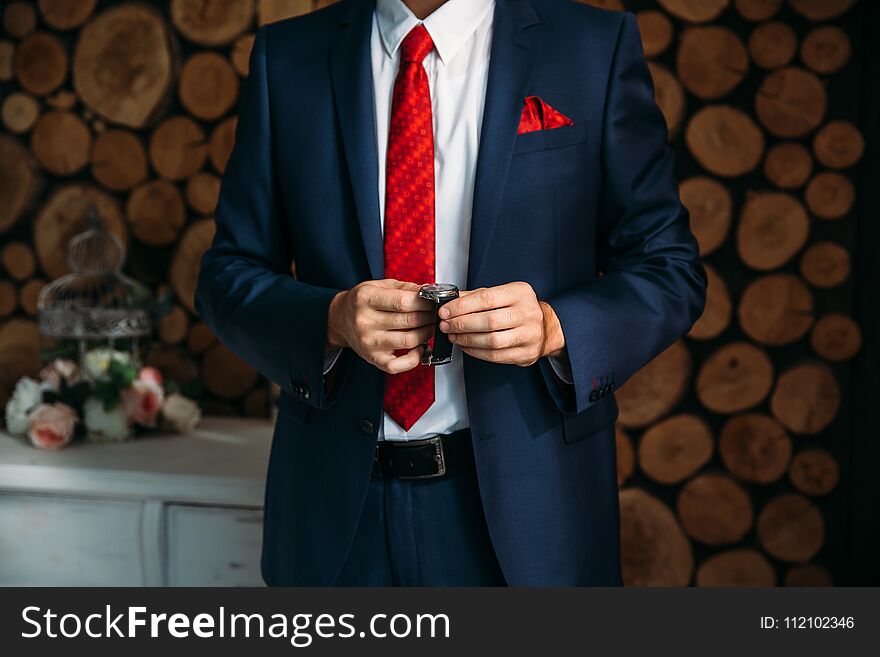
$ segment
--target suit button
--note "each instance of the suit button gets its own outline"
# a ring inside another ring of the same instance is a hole
[[[372,434],[374,430],[374,426],[373,422],[366,418],[360,419],[360,428],[363,433],[368,434]]]
[[[301,386],[301,395],[304,399],[308,400],[310,397],[310,389],[306,386]]]

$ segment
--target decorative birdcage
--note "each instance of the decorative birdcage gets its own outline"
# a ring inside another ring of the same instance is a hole
[[[67,259],[71,272],[49,283],[42,290],[37,300],[39,333],[52,342],[52,356],[63,355],[81,361],[88,350],[97,347],[107,347],[127,352],[137,361],[142,357],[143,340],[152,333],[151,294],[146,287],[121,272],[125,257],[124,245],[118,237],[104,229],[92,208],[89,215],[89,229],[71,238],[67,251]]]

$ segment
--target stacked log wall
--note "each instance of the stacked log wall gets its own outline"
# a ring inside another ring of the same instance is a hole
[[[853,0],[594,0],[590,3],[635,12],[672,148],[676,149],[681,192],[709,274],[708,308],[692,330],[619,390],[618,446],[624,577],[629,585],[813,585],[833,582],[841,521],[837,496],[846,478],[846,429],[851,360],[859,353],[861,334],[852,317],[857,166],[865,149],[857,109],[861,6]],[[223,171],[233,142],[238,96],[256,29],[263,23],[314,10],[327,0],[173,0],[169,1],[15,0],[3,4],[0,63],[0,402],[4,402],[16,378],[37,369],[36,298],[44,283],[68,271],[63,246],[84,224],[88,206],[128,245],[127,273],[173,299],[171,310],[158,324],[150,360],[175,381],[201,383],[206,412],[266,416],[274,395],[267,382],[216,340],[194,311],[193,296],[199,259],[214,234],[213,215]]]

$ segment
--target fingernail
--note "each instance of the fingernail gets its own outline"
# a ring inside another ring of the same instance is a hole
[[[445,307],[441,307],[438,313],[441,318],[447,318],[451,315],[449,309]]]
[[[441,321],[440,323],[440,327],[441,331],[445,332],[449,332],[450,326],[449,322],[445,321]]]
[[[450,334],[448,337],[450,341],[450,342],[455,343],[457,340],[457,335],[455,334]]]

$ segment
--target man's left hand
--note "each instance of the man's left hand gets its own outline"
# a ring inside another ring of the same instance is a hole
[[[441,320],[440,329],[449,335],[450,340],[470,356],[493,363],[510,364],[526,367],[547,356],[560,356],[565,348],[565,342],[560,322],[549,304],[538,300],[531,286],[524,282],[514,282],[499,286],[461,292],[460,297],[442,306],[439,312]]]

